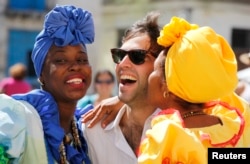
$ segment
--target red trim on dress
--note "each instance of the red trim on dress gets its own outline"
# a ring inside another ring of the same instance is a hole
[[[240,119],[240,128],[237,134],[235,134],[232,138],[227,141],[220,143],[216,144],[212,144],[210,139],[210,144],[214,147],[225,147],[230,144],[231,144],[234,148],[236,144],[237,144],[243,133],[245,125],[245,121],[242,114],[238,108],[230,106],[228,103],[219,101],[212,101],[210,102],[205,104],[205,107],[208,108],[218,105],[224,106],[226,108],[230,110],[234,110],[236,112]]]
[[[227,102],[217,101],[212,101],[205,104],[205,108],[209,108],[213,107],[217,105],[220,105],[230,110],[232,110],[236,112],[240,119],[240,128],[237,134],[235,134],[232,138],[227,141],[221,143],[213,144],[211,142],[211,138],[210,140],[209,134],[203,134],[201,137],[202,140],[205,139],[209,140],[210,145],[211,145],[214,147],[225,147],[228,145],[232,145],[234,148],[236,144],[237,144],[243,133],[245,125],[245,121],[243,116],[239,109],[235,107],[230,106]],[[183,119],[182,119],[180,114],[179,111],[173,108],[169,108],[169,109],[162,110],[158,115],[165,115],[172,114],[176,113],[177,115],[180,119],[183,127],[185,127]]]

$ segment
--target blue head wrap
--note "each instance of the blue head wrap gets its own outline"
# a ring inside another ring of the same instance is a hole
[[[74,7],[69,5],[61,6],[57,5],[56,7],[45,16],[44,29],[40,32],[36,38],[36,42],[35,42],[32,54],[32,59],[37,77],[39,77],[41,73],[43,64],[48,52],[49,48],[54,44],[57,46],[61,46],[74,45],[83,44],[83,45],[92,43],[94,40],[94,25],[91,13],[82,9]]]

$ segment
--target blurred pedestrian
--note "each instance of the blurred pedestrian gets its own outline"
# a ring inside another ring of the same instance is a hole
[[[114,90],[115,78],[114,74],[109,70],[108,69],[104,69],[97,72],[94,78],[94,94],[87,95],[83,97],[83,98],[79,100],[77,106],[82,108],[89,104],[91,104],[94,106],[98,105],[101,101],[107,98],[113,97]]]
[[[29,92],[32,88],[32,87],[25,79],[25,78],[27,74],[27,69],[25,65],[21,63],[17,63],[15,64],[9,68],[9,77],[4,78],[0,83],[0,93],[4,93],[8,95],[16,94],[20,93],[24,93]]]
[[[243,64],[248,66],[249,68],[250,64],[250,52],[246,53],[244,53],[239,56],[240,63],[241,61]]]
[[[241,97],[247,101],[249,104],[250,102],[250,86],[249,82],[248,82],[244,80],[240,80],[238,83],[237,87],[235,91],[235,93],[236,93]]]
[[[249,67],[243,70],[239,71],[238,70],[238,75],[240,80],[239,81],[237,87],[235,91],[238,95],[244,99],[249,103],[250,103],[250,80],[249,82],[250,76],[250,72],[248,71],[250,67],[250,52],[246,53],[244,53],[239,56],[239,61],[245,65]],[[245,72],[244,75],[245,76],[239,75],[244,72],[243,71]]]

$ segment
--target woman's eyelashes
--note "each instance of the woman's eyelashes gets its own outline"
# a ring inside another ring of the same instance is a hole
[[[61,65],[68,64],[76,63],[79,64],[89,64],[89,62],[88,58],[84,57],[79,57],[79,58],[72,60],[73,59],[61,58],[54,59],[54,62],[53,63]]]

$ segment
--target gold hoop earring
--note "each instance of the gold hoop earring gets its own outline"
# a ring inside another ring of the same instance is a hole
[[[170,94],[166,91],[164,91],[163,96],[165,98],[167,98],[169,95]]]
[[[44,83],[40,81],[42,80],[38,79],[37,80],[41,86],[44,86]]]

